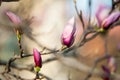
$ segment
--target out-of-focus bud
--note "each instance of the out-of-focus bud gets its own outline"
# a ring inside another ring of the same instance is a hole
[[[22,22],[20,18],[21,17],[19,17],[14,13],[10,11],[6,11],[5,14],[8,16],[12,23],[16,24],[16,25],[21,23]]]
[[[111,80],[110,77],[116,70],[117,67],[116,64],[115,58],[114,58],[110,56],[110,57],[107,58],[108,62],[107,61],[107,66],[102,65],[102,71],[103,69],[105,76],[104,74],[103,80]]]
[[[106,66],[102,66],[102,70],[103,70],[105,75],[103,76],[103,80],[110,80],[110,71]]]
[[[109,68],[103,65],[102,68],[102,69],[108,76],[110,73],[110,72]]]
[[[35,71],[38,72],[39,72],[41,67],[42,67],[42,60],[40,52],[36,49],[34,47],[33,52],[35,65]]]
[[[115,12],[111,13],[108,17],[103,20],[102,25],[104,29],[110,28],[109,27],[109,26],[119,19],[120,15],[120,12]]]
[[[100,26],[101,28],[102,21],[107,17],[110,10],[110,7],[109,7],[105,5],[100,5],[97,11],[96,12],[96,17],[98,22],[98,26]]]
[[[109,57],[108,62],[108,67],[111,73],[115,72],[117,67],[116,61],[115,58],[111,57]]]
[[[75,22],[75,18],[73,16],[67,23],[65,27],[61,37],[62,39],[62,44],[68,47],[69,47],[73,44],[76,30]]]

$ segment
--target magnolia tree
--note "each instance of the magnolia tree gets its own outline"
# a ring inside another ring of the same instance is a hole
[[[86,72],[85,77],[83,78],[78,78],[72,79],[69,72],[68,73],[67,79],[62,79],[65,80],[92,80],[94,79],[90,79],[94,76],[98,76],[94,80],[118,80],[120,79],[119,75],[119,49],[120,51],[119,40],[120,40],[119,33],[120,19],[119,21],[120,13],[119,9],[120,1],[120,0],[112,0],[111,3],[112,1],[111,7],[103,4],[98,5],[95,12],[94,13],[94,17],[93,18],[92,11],[92,5],[94,0],[88,0],[88,13],[89,11],[88,17],[80,10],[78,10],[77,4],[77,0],[73,0],[75,11],[76,9],[77,16],[71,17],[66,23],[63,29],[60,33],[60,37],[59,36],[56,38],[60,38],[61,44],[59,48],[55,49],[52,49],[47,46],[43,45],[42,44],[42,49],[36,48],[37,47],[32,48],[32,54],[26,54],[25,47],[24,49],[23,45],[28,45],[29,47],[29,44],[22,44],[23,36],[26,35],[32,40],[36,42],[38,45],[38,43],[34,38],[35,35],[31,34],[32,30],[32,28],[24,27],[22,26],[26,25],[30,25],[32,21],[36,21],[42,20],[34,16],[29,19],[23,16],[25,15],[29,16],[29,14],[22,14],[22,15],[14,13],[12,10],[4,10],[4,14],[5,18],[8,18],[14,27],[10,27],[12,28],[17,39],[18,44],[20,52],[19,54],[14,54],[14,56],[10,58],[7,62],[1,61],[0,62],[0,66],[5,66],[5,70],[4,71],[0,73],[4,78],[2,79],[2,76],[0,79],[3,80],[3,79],[10,80],[14,80],[12,79],[19,80],[26,80],[15,72],[14,73],[14,69],[19,71],[20,70],[27,70],[33,73],[34,73],[34,78],[30,79],[31,80],[45,80],[43,79],[50,80],[58,80],[53,78],[52,78],[42,73],[41,72],[45,63],[51,62],[57,60],[61,62],[61,63],[77,69],[81,69],[80,71],[84,73]],[[21,67],[17,66],[20,64],[15,64],[14,62],[19,59],[25,59],[29,57],[32,57],[34,63],[28,67]],[[44,60],[42,59],[44,59],[43,55],[52,55],[50,54],[54,55],[54,57]],[[20,0],[1,0],[1,6],[3,2],[7,2],[18,1]],[[70,61],[75,58],[78,63],[74,62]],[[37,22],[32,24],[36,26]],[[25,32],[29,32],[30,34],[29,34]],[[86,66],[83,65],[84,62]],[[49,32],[47,35],[49,36]],[[76,75],[80,75],[82,74],[78,74]],[[32,7],[32,4],[31,6],[28,7]],[[44,17],[44,14],[40,14],[43,15]],[[49,25],[46,26],[49,27]],[[72,59],[67,59],[70,58]],[[79,62],[81,61],[82,63]]]

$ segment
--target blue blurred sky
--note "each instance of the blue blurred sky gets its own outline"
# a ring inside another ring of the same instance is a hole
[[[110,6],[111,6],[112,2],[112,0],[91,0],[92,2],[92,16],[95,12],[95,11],[98,7],[98,5],[103,4]],[[89,11],[88,1],[90,0],[77,0],[77,5],[78,9],[83,11],[84,13],[84,14],[88,15]],[[71,13],[75,12],[73,1],[74,0],[70,0],[70,1],[71,7],[70,5],[71,9],[70,7],[71,11],[72,9]],[[68,1],[69,1],[69,0],[68,0]]]

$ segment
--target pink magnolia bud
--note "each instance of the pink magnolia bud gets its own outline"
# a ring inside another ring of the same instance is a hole
[[[116,70],[116,69],[117,65],[116,67],[116,62],[115,58],[111,57],[109,57],[108,61],[108,65],[110,72],[115,72]]]
[[[111,13],[108,17],[103,20],[102,24],[103,28],[106,28],[104,29],[109,28],[109,26],[119,19],[120,15],[120,12],[115,12]]]
[[[68,47],[70,47],[74,41],[74,35],[76,31],[75,22],[75,18],[73,16],[67,23],[62,34],[62,38],[61,36],[62,40],[62,43]]]
[[[34,47],[33,52],[34,57],[35,67],[40,67],[41,69],[42,65],[42,60],[40,52],[36,49]]]
[[[20,24],[21,22],[21,20],[17,15],[10,11],[6,11],[5,13],[14,24]]]
[[[103,65],[102,66],[102,70],[106,73],[104,74],[110,75],[110,71],[109,68]]]
[[[98,26],[102,27],[101,26],[101,24],[103,20],[107,17],[110,10],[110,7],[109,7],[105,5],[100,5],[97,11],[96,12],[96,17],[98,22]]]
[[[110,73],[109,69],[105,66],[103,64],[102,69],[103,70],[105,75],[104,74],[103,80],[110,80]]]

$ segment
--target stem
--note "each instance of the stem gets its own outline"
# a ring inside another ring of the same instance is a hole
[[[76,0],[74,0],[74,3],[75,9],[80,20],[82,24],[83,30],[85,28],[84,23],[82,16],[82,11],[80,9],[80,15],[76,5]]]
[[[89,20],[88,25],[90,25],[91,17],[91,4],[92,6],[91,0],[89,0],[89,4],[88,2],[89,6]]]
[[[39,76],[39,72],[36,72],[36,75],[35,80],[40,79]]]
[[[2,0],[2,2],[10,2],[17,1],[21,1],[19,0]]]

